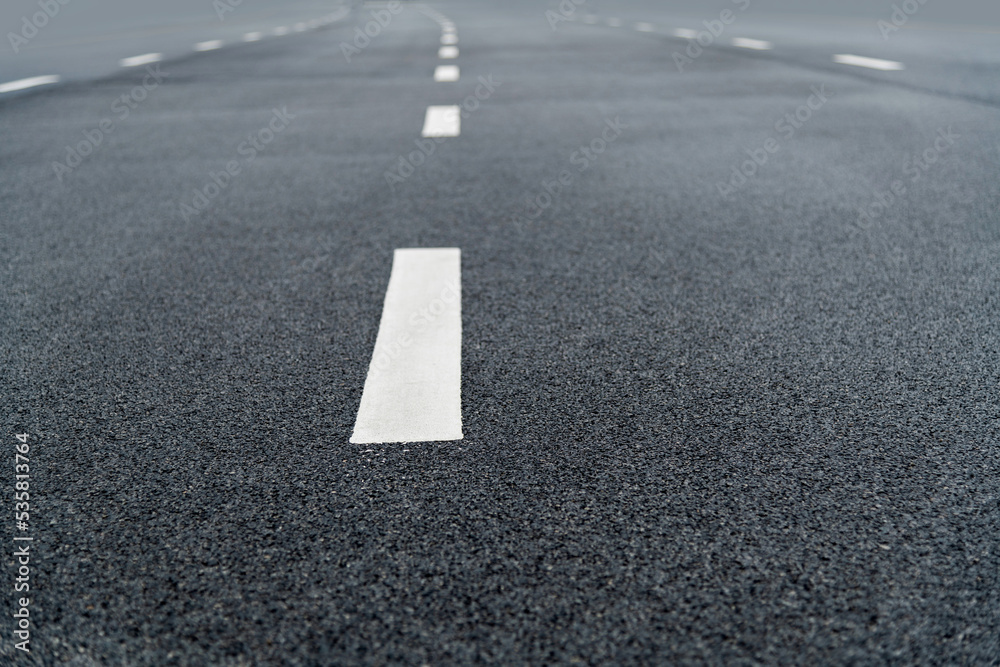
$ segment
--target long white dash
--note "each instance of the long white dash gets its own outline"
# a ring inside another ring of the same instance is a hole
[[[424,125],[422,131],[422,137],[452,137],[459,136],[461,122],[460,108],[457,104],[448,106],[431,106],[427,108]]]
[[[848,54],[838,54],[833,56],[833,60],[837,63],[868,68],[885,71],[896,71],[905,69],[905,65],[900,62],[879,59]]]
[[[273,34],[277,36],[283,36],[289,34],[289,28],[285,26],[281,26],[274,29]]]
[[[672,31],[672,34],[677,37],[688,39],[694,39],[699,35],[698,31],[684,28],[680,28]]]
[[[243,41],[248,42],[252,42],[259,41],[264,35],[260,32],[250,32],[243,35]]]
[[[194,50],[200,52],[215,50],[220,48],[224,45],[222,40],[210,40],[208,41],[200,42],[194,46]]]
[[[773,44],[768,41],[737,37],[731,40],[732,45],[738,47],[756,50],[769,50],[773,49]]]
[[[39,86],[56,83],[60,81],[61,77],[57,75],[47,75],[43,76],[39,76],[22,79],[0,84],[0,93],[5,93],[17,91]]]
[[[439,50],[438,55],[440,59],[452,59],[457,58],[459,54],[459,49],[455,46],[442,46]]]
[[[461,395],[461,257],[459,248],[395,249],[378,335],[364,387],[354,430],[349,442],[359,444],[462,440]]]
[[[460,70],[458,66],[448,65],[442,65],[436,67],[434,74],[434,82],[454,82],[459,80],[460,76]]]
[[[163,53],[150,53],[141,55],[122,59],[118,62],[121,67],[134,67],[161,61],[163,58]]]

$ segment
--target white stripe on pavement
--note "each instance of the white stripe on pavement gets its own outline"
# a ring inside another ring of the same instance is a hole
[[[259,41],[263,36],[261,32],[248,32],[243,37],[243,41],[248,42],[252,42]]]
[[[458,37],[453,33],[443,33],[440,41],[442,45],[453,45],[458,43]]]
[[[289,34],[289,28],[285,26],[281,26],[274,29],[273,34],[277,36],[283,36]]]
[[[621,19],[615,18],[608,18],[606,22],[608,26],[613,27],[621,27],[622,23]]]
[[[357,444],[447,441],[462,439],[461,396],[461,257],[459,248],[396,249],[374,351],[369,367],[351,442]]]
[[[833,56],[833,60],[838,63],[886,71],[894,71],[906,69],[904,64],[900,62],[884,60],[848,54],[838,54]]]
[[[438,55],[440,59],[453,59],[458,57],[459,51],[457,47],[453,46],[442,46],[439,50]]]
[[[208,41],[200,42],[194,46],[194,50],[200,52],[215,50],[220,48],[224,45],[222,40],[210,40]]]
[[[149,53],[141,55],[127,58],[125,58],[119,61],[119,65],[122,67],[134,67],[161,61],[163,58],[163,54],[159,53]]]
[[[459,80],[460,76],[460,70],[458,66],[448,65],[442,65],[436,67],[434,74],[434,82],[454,82]]]
[[[642,32],[654,32],[655,26],[650,23],[641,22],[634,25],[634,30]]]
[[[46,75],[22,79],[0,84],[0,93],[6,93],[59,82],[62,78],[57,75]]]
[[[698,31],[693,30],[689,29],[680,28],[673,31],[673,35],[681,38],[690,39],[695,39],[698,35]]]
[[[460,108],[457,104],[448,106],[429,106],[426,111],[425,122],[422,131],[422,137],[454,137],[460,135]]]
[[[750,49],[759,50],[769,50],[773,49],[773,44],[768,41],[736,37],[738,38],[733,38],[731,42],[733,46]]]

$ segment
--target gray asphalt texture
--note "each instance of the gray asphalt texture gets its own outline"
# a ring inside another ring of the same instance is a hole
[[[1000,665],[1000,365],[1000,178],[1000,106],[995,35],[941,27],[882,40],[876,29],[799,19],[795,42],[762,54],[726,46],[729,36],[768,38],[764,14],[749,35],[737,23],[681,73],[671,55],[689,44],[666,33],[685,24],[648,1],[579,9],[626,19],[622,29],[567,21],[550,30],[540,3],[433,3],[458,25],[461,82],[433,83],[440,28],[409,7],[348,64],[339,47],[371,18],[364,6],[331,27],[164,61],[165,79],[61,182],[52,169],[146,74],[141,68],[0,98],[0,372],[5,458],[20,431],[32,437],[33,632],[31,657],[12,649],[10,613],[3,614],[0,665],[705,664]],[[375,339],[394,247],[460,246],[463,252],[463,441],[375,446],[348,444]],[[501,83],[405,182],[388,187],[384,175],[414,150],[427,105],[460,103],[477,89],[479,76]],[[184,219],[181,210],[238,152],[283,107],[293,118],[202,212]],[[829,55],[842,52],[904,60],[907,71],[885,73],[833,65]],[[771,138],[780,149],[727,197],[717,186]],[[626,128],[581,173],[573,156],[617,118]],[[830,95],[789,138],[774,124],[809,102],[813,86]],[[529,206],[565,169],[572,179],[534,219]],[[890,193],[895,180],[907,190],[866,221],[857,212]],[[913,160],[930,148],[934,161],[913,180]],[[658,24],[661,35],[629,29],[638,19]],[[5,577],[14,577],[14,560],[5,546]],[[950,42],[953,53],[920,48]]]

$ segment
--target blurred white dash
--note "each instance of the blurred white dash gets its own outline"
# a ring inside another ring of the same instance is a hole
[[[454,82],[459,80],[460,76],[460,70],[458,66],[446,65],[436,66],[434,74],[434,82]]]
[[[248,42],[252,42],[259,41],[263,36],[261,32],[248,32],[243,37],[243,41]]]
[[[159,53],[149,53],[141,55],[127,58],[125,58],[119,61],[119,65],[122,67],[134,67],[161,61],[163,58],[163,54]]]
[[[60,81],[61,77],[57,75],[47,75],[45,76],[39,76],[17,80],[6,83],[0,84],[0,93],[4,93],[17,91],[39,86],[56,83]]]
[[[773,45],[771,42],[747,38],[741,38],[737,37],[732,39],[732,45],[738,47],[756,50],[769,50],[773,49]]]
[[[446,45],[453,45],[458,43],[458,38],[456,34],[452,33],[443,33],[441,37],[441,44]]]
[[[375,347],[366,378],[354,429],[349,442],[359,444],[448,441],[462,440],[461,395],[461,257],[459,248],[416,248],[395,250]]]
[[[653,24],[642,22],[634,24],[634,30],[642,32],[654,32],[655,28]]]
[[[274,29],[273,34],[277,36],[281,36],[289,34],[289,28],[285,26],[281,26]]]
[[[892,71],[903,70],[905,67],[903,63],[848,54],[838,54],[833,56],[833,60],[837,63],[868,68],[885,71]]]
[[[422,131],[422,137],[454,137],[460,135],[460,108],[457,104],[452,106],[429,106],[426,111],[425,122]]]
[[[194,46],[194,50],[200,52],[215,50],[220,48],[224,45],[222,40],[209,40],[211,41],[200,42]]]
[[[690,39],[695,39],[698,35],[698,31],[693,30],[689,29],[680,28],[673,31],[673,35],[681,38]]]
[[[440,59],[453,59],[458,57],[459,51],[457,47],[453,46],[442,46],[439,50],[438,55]]]
[[[606,22],[608,26],[613,27],[621,27],[622,23],[620,19],[612,17],[613,18],[608,18]]]

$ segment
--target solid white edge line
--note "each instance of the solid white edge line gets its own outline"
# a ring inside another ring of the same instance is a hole
[[[210,40],[208,41],[201,42],[194,45],[194,50],[198,52],[202,52],[214,50],[221,48],[223,45],[223,40]]]
[[[758,50],[769,50],[773,49],[773,44],[768,41],[736,37],[731,40],[732,45],[737,47]]]
[[[22,79],[0,84],[0,93],[4,93],[13,92],[43,85],[58,83],[62,78],[57,75],[45,75]]]
[[[438,52],[439,59],[453,59],[458,57],[459,51],[457,47],[453,46],[441,46]]]
[[[462,336],[461,307],[461,254],[459,248],[413,248],[395,250],[376,341],[369,366],[354,428],[349,442],[356,444],[453,441],[462,439],[461,394],[461,358]]]
[[[118,62],[121,67],[134,67],[161,61],[163,58],[163,53],[149,53],[122,59]]]
[[[434,77],[434,82],[454,82],[460,80],[460,70],[458,66],[450,65],[440,65],[435,68]]]
[[[426,111],[425,120],[421,135],[425,138],[432,137],[453,137],[460,136],[461,124],[461,114],[459,105],[451,105],[447,106],[429,106]]]
[[[900,62],[879,59],[849,54],[837,54],[833,56],[834,62],[849,65],[869,68],[884,71],[897,71],[905,69],[905,65]]]

